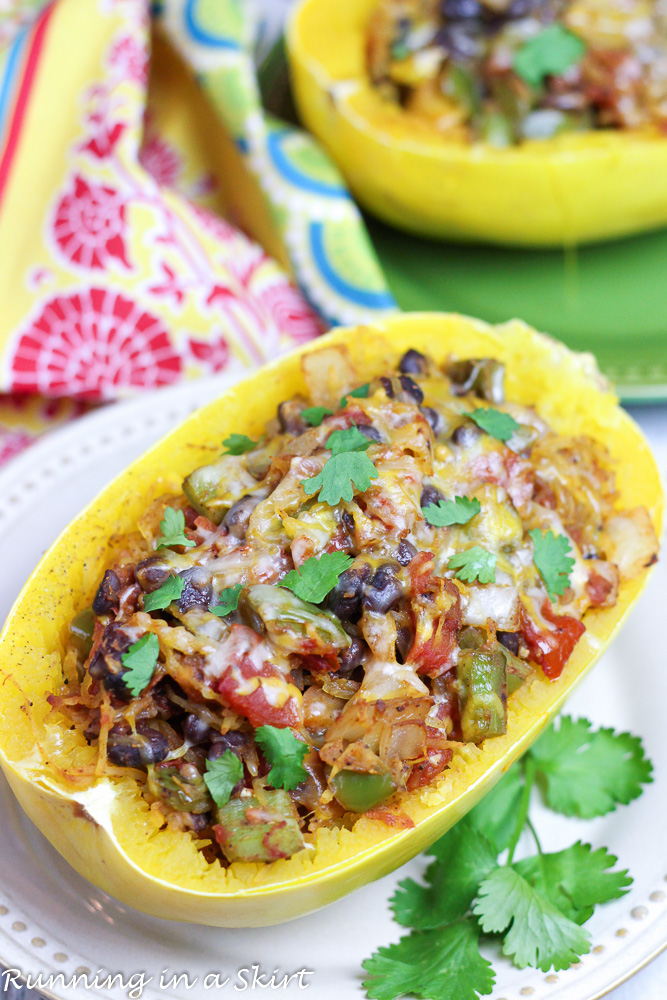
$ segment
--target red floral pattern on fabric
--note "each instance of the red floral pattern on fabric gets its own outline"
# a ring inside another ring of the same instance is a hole
[[[124,204],[118,192],[112,187],[90,184],[78,175],[74,178],[72,190],[61,199],[56,209],[53,231],[57,245],[68,260],[85,268],[105,269],[113,257],[129,269],[129,265],[124,239],[126,224]]]
[[[211,373],[219,372],[227,366],[229,359],[229,347],[224,335],[213,336],[210,340],[198,340],[194,338],[189,338],[189,344],[192,355],[197,361],[205,365]]]
[[[159,185],[169,187],[175,187],[181,174],[183,165],[181,156],[176,149],[159,136],[153,135],[144,142],[139,154],[139,161],[147,172],[151,174]]]
[[[274,321],[278,329],[289,336],[297,343],[301,343],[311,339],[323,332],[320,322],[313,310],[309,307],[297,290],[286,282],[282,282],[257,291],[257,297]]]
[[[115,148],[126,128],[125,123],[119,122],[112,125],[108,125],[103,122],[92,122],[91,136],[89,140],[82,145],[81,149],[90,153],[98,159],[105,159],[113,153]]]
[[[70,395],[80,399],[111,399],[124,389],[149,389],[173,383],[181,376],[182,359],[172,345],[168,332],[162,320],[144,310],[132,300],[107,289],[95,288],[74,294],[58,296],[47,302],[40,314],[17,339],[10,358],[12,385],[20,390],[55,395]]]
[[[109,64],[115,74],[125,79],[130,79],[142,85],[146,85],[148,72],[147,65],[147,54],[145,50],[132,36],[124,35],[114,42],[109,52],[108,59]]]

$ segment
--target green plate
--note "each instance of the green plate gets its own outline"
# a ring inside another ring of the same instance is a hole
[[[567,251],[541,251],[444,244],[409,236],[368,219],[369,230],[392,290],[404,310],[441,310],[465,313],[494,323],[518,317],[566,342],[571,348],[594,352],[603,371],[611,378],[625,403],[667,401],[667,229],[639,237]]]

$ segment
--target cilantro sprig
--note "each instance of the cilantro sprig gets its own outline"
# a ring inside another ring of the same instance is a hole
[[[164,518],[160,523],[160,527],[162,534],[157,543],[156,548],[171,547],[175,546],[194,547],[197,543],[185,535],[185,518],[182,510],[170,507],[166,507],[164,513]]]
[[[221,590],[218,596],[218,603],[209,607],[209,611],[219,617],[223,617],[237,609],[241,592],[243,589],[243,584],[236,584],[234,586]]]
[[[507,442],[520,428],[520,424],[508,414],[492,408],[478,408],[466,415],[481,429],[491,436],[503,442]]]
[[[333,506],[344,500],[349,502],[353,499],[356,487],[359,492],[363,492],[369,488],[372,480],[378,478],[378,472],[373,463],[365,452],[372,443],[355,427],[344,430],[334,431],[327,440],[327,447],[332,451],[332,457],[326,462],[318,475],[301,481],[301,484],[308,495],[319,493],[319,500]]]
[[[143,595],[143,609],[148,612],[158,610],[166,609],[173,601],[177,601],[181,596],[185,585],[185,580],[178,576],[170,576],[161,587],[151,593]]]
[[[319,427],[326,416],[333,415],[333,411],[323,406],[316,406],[306,408],[301,411],[302,416],[311,427]]]
[[[636,736],[605,729],[593,731],[590,722],[563,717],[468,815],[427,851],[431,859],[421,882],[405,878],[390,901],[397,922],[411,931],[397,943],[380,949],[362,964],[368,974],[364,982],[369,1000],[394,1000],[409,994],[425,1000],[473,1000],[492,991],[495,972],[479,952],[479,931],[499,938],[502,950],[519,968],[564,969],[590,950],[590,936],[583,926],[598,905],[625,895],[632,880],[610,852],[578,841],[562,851],[543,853],[528,814],[533,784],[542,785],[548,805],[567,815],[590,816],[610,811],[640,794],[644,783],[651,780],[651,767]],[[539,853],[514,862],[515,850],[524,827],[530,826]]]
[[[293,790],[309,776],[303,764],[303,760],[309,751],[309,745],[297,739],[289,729],[273,727],[267,724],[255,730],[255,740],[259,745],[265,758],[271,766],[267,779],[268,783],[274,788],[283,788],[287,790]]]
[[[482,584],[495,583],[495,572],[497,559],[496,555],[478,545],[451,556],[448,562],[448,568],[455,570],[455,577],[471,584],[477,580]]]
[[[339,409],[344,409],[347,405],[349,398],[367,398],[369,391],[370,383],[366,383],[349,392],[341,398],[339,405]]]
[[[226,450],[223,454],[238,456],[243,454],[257,447],[258,442],[251,439],[244,435],[233,433],[222,442]]]
[[[546,76],[560,75],[581,59],[586,51],[586,44],[579,36],[568,30],[560,24],[556,23],[544,28],[521,46],[514,56],[513,69],[526,83],[535,88],[540,87]]]
[[[204,781],[213,799],[218,807],[222,807],[229,802],[233,789],[243,776],[243,765],[241,761],[229,748],[218,758],[212,761],[207,761]]]
[[[280,581],[280,586],[287,588],[303,600],[316,604],[320,604],[336,585],[340,576],[353,562],[353,558],[341,551],[331,553],[324,553],[318,557],[314,556],[304,561],[300,568],[292,570]]]
[[[158,659],[160,647],[158,637],[153,633],[148,633],[132,644],[126,652],[121,655],[122,664],[126,668],[122,676],[123,682],[134,697],[138,697],[151,681]]]
[[[465,525],[481,511],[481,503],[475,498],[470,498],[463,496],[457,496],[451,501],[440,500],[436,503],[432,503],[423,508],[424,515],[429,524],[435,527],[445,527],[455,525]]]
[[[551,530],[543,534],[539,529],[534,529],[528,533],[533,542],[534,550],[533,560],[539,572],[551,601],[555,601],[556,596],[561,596],[570,585],[571,573],[576,561],[568,555],[572,550],[569,540],[563,535],[555,536]]]

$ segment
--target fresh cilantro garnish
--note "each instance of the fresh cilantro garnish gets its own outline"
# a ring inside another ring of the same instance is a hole
[[[378,472],[369,457],[363,452],[354,451],[341,453],[331,457],[317,476],[301,481],[301,485],[309,496],[319,492],[319,500],[335,507],[341,500],[352,501],[355,492],[353,485],[360,492],[364,492],[371,486],[371,480],[378,478]]]
[[[547,76],[560,75],[581,59],[586,51],[585,42],[577,35],[566,29],[560,24],[554,24],[545,28],[524,43],[515,54],[512,68],[526,83],[535,88],[539,87]]]
[[[454,576],[470,584],[476,580],[483,584],[495,582],[496,555],[477,545],[457,554],[449,559],[448,568],[456,571]]]
[[[123,682],[134,697],[138,696],[149,684],[156,666],[160,649],[158,637],[153,633],[148,633],[131,645],[127,651],[121,655],[122,664],[126,669],[122,676]]]
[[[289,791],[294,789],[302,782],[307,779],[308,774],[303,765],[303,760],[309,751],[309,746],[295,737],[289,729],[278,728],[269,725],[265,725],[255,730],[255,739],[271,768],[267,778],[268,783],[275,788],[283,788]]]
[[[371,443],[370,440],[361,433],[356,426],[332,432],[327,441],[326,446],[332,453],[333,457],[346,453],[363,451],[367,450]]]
[[[426,930],[444,926],[465,915],[470,907],[480,883],[497,865],[498,850],[466,817],[435,843],[427,853],[436,856],[424,873],[425,886],[411,879],[401,881],[391,901],[391,905],[398,923],[415,929]]]
[[[143,598],[143,609],[148,612],[167,608],[172,602],[177,600],[181,597],[185,584],[185,580],[178,576],[171,576],[160,588],[149,594],[145,594]]]
[[[537,528],[529,532],[534,546],[534,562],[539,572],[551,601],[555,601],[556,596],[561,596],[570,585],[571,571],[575,564],[575,560],[568,555],[572,550],[569,540],[563,535],[555,536],[550,530],[544,534]]]
[[[551,808],[561,805],[550,800],[554,775],[561,795],[567,788],[569,800],[599,800],[600,787],[613,784],[618,773],[621,795],[611,796],[604,802],[605,810],[640,793],[641,782],[650,780],[651,765],[644,757],[639,739],[607,730],[592,731],[586,719],[575,723],[565,717],[559,730],[550,730],[460,822],[430,848],[431,861],[421,882],[409,878],[400,883],[391,903],[396,920],[413,931],[394,945],[379,949],[363,966],[371,976],[363,983],[371,1000],[395,1000],[408,994],[427,1000],[469,1000],[490,991],[495,976],[479,954],[477,943],[479,930],[499,936],[503,951],[520,969],[530,964],[545,971],[566,968],[589,950],[589,935],[582,927],[597,905],[623,896],[632,882],[626,870],[613,870],[617,859],[605,849],[578,842],[559,852],[543,854],[528,812],[534,780],[547,779],[546,799]],[[514,853],[524,827],[531,828],[539,853],[514,862]],[[597,746],[598,755],[587,758],[582,736]],[[583,816],[600,814],[579,808],[571,813]],[[548,761],[553,771],[547,775]]]
[[[520,424],[508,414],[492,408],[480,408],[466,414],[479,427],[489,435],[503,442],[507,442],[520,428]]]
[[[321,603],[337,583],[340,576],[353,562],[352,557],[340,551],[330,553],[324,553],[319,557],[309,557],[298,570],[291,570],[280,582],[280,586],[290,589],[298,597],[305,601],[317,604]]]
[[[188,538],[185,534],[185,520],[183,511],[169,507],[165,507],[164,517],[160,524],[162,535],[157,544],[156,548],[177,546],[194,547],[196,542]]]
[[[258,442],[253,440],[246,436],[234,433],[223,441],[223,445],[226,449],[225,454],[237,456],[241,455],[251,450],[257,446]]]
[[[544,896],[535,889],[512,867],[498,867],[481,882],[473,912],[478,919],[482,930],[488,933],[504,933],[503,954],[509,956],[517,967],[533,966],[545,972],[552,968],[559,970],[567,968],[590,950],[590,937],[587,931],[565,916]]]
[[[627,733],[616,733],[611,729],[592,730],[590,722],[584,719],[575,721],[565,715],[560,720],[559,726],[550,728],[531,749],[530,754],[544,785],[546,801],[550,808],[565,815],[586,818],[604,815],[614,809],[617,804],[627,804],[642,793],[642,784],[651,782],[652,765],[646,757],[640,739]]]
[[[219,808],[229,803],[233,789],[243,776],[243,765],[241,761],[229,748],[218,758],[212,761],[207,761],[204,781],[213,799]]]
[[[237,609],[239,601],[240,594],[243,588],[243,584],[238,584],[231,587],[221,590],[218,596],[218,604],[209,606],[209,611],[218,616],[223,617]]]
[[[321,406],[312,407],[306,408],[300,412],[302,416],[310,426],[316,427],[320,426],[323,420],[327,416],[332,415],[333,411]]]
[[[480,955],[478,943],[479,933],[474,921],[467,919],[434,931],[414,932],[389,947],[382,947],[362,964],[369,976],[362,982],[369,1000],[390,1000],[407,995],[415,996],[423,1000],[477,1000],[478,995],[490,994],[496,978],[490,963]]]
[[[451,501],[440,500],[437,504],[431,503],[423,509],[425,517],[429,524],[436,527],[445,527],[453,525],[464,525],[481,511],[481,503],[475,498],[471,499],[463,496],[457,496]]]
[[[370,383],[367,383],[351,391],[342,397],[340,401],[339,408],[342,409],[346,407],[349,398],[367,398],[369,391]]]
[[[540,854],[516,862],[513,867],[530,885],[550,901],[564,915],[578,924],[584,924],[592,915],[596,904],[619,898],[626,893],[632,881],[627,871],[610,871],[618,860],[603,848],[593,851],[591,846],[578,841],[567,849],[556,853]]]

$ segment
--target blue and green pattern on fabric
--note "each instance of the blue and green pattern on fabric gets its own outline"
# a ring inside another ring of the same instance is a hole
[[[242,155],[247,170],[254,176],[289,259],[293,275],[305,296],[330,325],[371,322],[398,309],[374,252],[362,218],[340,174],[318,143],[307,133],[264,113],[252,53],[252,28],[250,7],[242,0],[161,0],[163,24],[173,43],[188,62]]]

